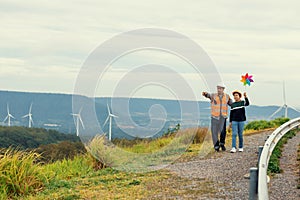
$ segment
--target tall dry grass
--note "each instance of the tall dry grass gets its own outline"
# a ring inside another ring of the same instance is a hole
[[[22,196],[39,191],[44,187],[44,183],[47,181],[45,176],[39,164],[35,163],[40,156],[41,155],[32,151],[28,152],[22,151],[17,149],[9,148],[1,152],[0,159],[0,199],[5,199],[10,198],[14,196]]]

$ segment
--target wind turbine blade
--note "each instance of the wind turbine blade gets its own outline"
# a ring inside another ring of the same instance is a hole
[[[80,115],[82,110],[82,107],[81,107],[78,113],[78,115]]]
[[[107,103],[108,114],[110,115],[111,114],[110,109]]]
[[[278,108],[269,118],[270,119],[274,116],[280,111],[282,111],[280,110],[284,108],[282,106]]]
[[[81,124],[83,128],[84,129],[85,129],[81,116],[79,115],[78,117]]]
[[[9,104],[7,102],[7,112],[9,115]]]
[[[8,118],[8,114],[3,121],[4,123]]]
[[[14,115],[9,114],[9,116],[14,119],[16,118],[13,116]]]
[[[115,117],[113,118],[118,118],[118,116],[111,114],[110,116]]]
[[[22,118],[25,118],[29,116],[29,114],[25,114],[27,115],[22,116]]]
[[[31,114],[32,108],[32,104],[34,103],[31,103],[29,111],[29,114]]]
[[[290,106],[287,106],[290,108],[294,110],[299,113],[300,113],[300,111],[294,107]]]
[[[284,105],[286,105],[286,97],[285,86],[285,82],[283,80],[283,95]]]
[[[108,116],[103,125],[104,127],[108,121],[110,117],[111,116]]]

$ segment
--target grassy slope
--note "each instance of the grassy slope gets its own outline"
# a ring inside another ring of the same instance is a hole
[[[213,196],[215,191],[211,184],[208,180],[185,179],[169,172],[162,170],[145,173],[128,173],[114,170],[109,168],[97,171],[92,168],[92,161],[89,155],[80,155],[71,160],[58,161],[54,163],[45,165],[38,166],[43,175],[46,175],[47,181],[44,182],[43,189],[37,193],[33,193],[28,196],[21,196],[20,199],[109,199],[128,199],[129,196],[132,199],[140,199],[144,197],[151,199],[162,199],[166,197],[171,198],[181,197],[188,198],[192,195],[197,196],[204,194]],[[212,149],[210,138],[210,134],[207,134],[207,130],[197,131],[196,137],[194,141],[200,141],[200,143],[191,144],[187,150],[177,162],[187,161],[199,155],[199,151],[204,149],[206,153],[210,153]],[[126,150],[139,153],[151,152],[162,147],[170,142],[170,137],[164,138],[142,143],[143,145],[138,144],[134,145],[130,148],[126,146]],[[256,131],[246,130],[245,135],[260,133]],[[229,132],[227,140],[229,142],[231,138]],[[19,199],[16,196],[14,198]]]
[[[214,191],[210,184],[210,182],[201,180],[190,180],[182,178],[163,170],[139,174],[121,172],[108,168],[99,171],[95,171],[89,167],[89,161],[86,156],[76,158],[72,161],[57,162],[46,166],[42,166],[43,170],[52,176],[45,190],[44,190],[36,195],[29,196],[24,199],[128,199],[129,196],[132,199],[139,199],[146,197],[156,199],[161,199],[168,195],[172,194],[174,198],[178,195],[182,197],[187,197],[192,194],[197,195],[213,193]],[[194,187],[188,187],[186,186],[194,185]],[[54,171],[56,174],[52,175]]]
[[[137,174],[118,171],[109,168],[95,172],[92,168],[86,166],[91,166],[86,156],[78,157],[68,163],[66,162],[58,162],[45,166],[43,170],[48,172],[50,174],[56,172],[57,176],[53,178],[46,187],[46,189],[36,195],[27,197],[27,199],[101,199],[128,199],[129,196],[132,199],[140,199],[144,197],[151,199],[175,198],[178,196],[188,198],[192,195],[194,196],[209,195],[214,195],[215,191],[211,183],[207,180],[187,179],[183,178],[164,170]],[[187,161],[199,155],[199,150],[203,147],[199,144],[191,144],[188,149],[178,161],[179,162]],[[147,152],[150,145],[151,147],[158,146],[156,140],[146,144],[144,149],[141,149],[140,145],[134,145],[130,151],[137,152]],[[247,131],[246,135],[256,134],[260,132],[257,131]],[[159,141],[159,143],[163,143],[169,141],[169,138],[165,138]],[[229,134],[228,140],[231,139]],[[61,169],[65,169],[65,171],[61,171]],[[211,150],[212,150],[211,145],[209,145]]]

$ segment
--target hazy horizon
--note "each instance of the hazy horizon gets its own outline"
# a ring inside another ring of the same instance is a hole
[[[28,91],[10,90],[0,90],[0,92],[12,92],[23,93],[40,94],[60,95],[73,95],[72,93],[68,93],[52,92],[40,92],[36,91],[32,92],[33,91]],[[162,100],[168,100],[177,101],[177,99],[164,98],[146,97],[132,97],[130,98],[141,99],[145,99]],[[96,96],[94,97],[88,97],[91,98],[128,98],[130,97],[120,96],[113,96],[115,97],[107,96]],[[263,105],[252,104],[250,105],[259,106],[274,106],[281,107],[282,105],[269,104]],[[209,102],[209,100],[205,99],[201,99],[196,101],[200,102]],[[180,99],[183,101],[192,101],[194,100],[184,99]],[[296,107],[296,109],[300,109],[300,107]],[[290,108],[293,109],[293,108],[294,107]]]

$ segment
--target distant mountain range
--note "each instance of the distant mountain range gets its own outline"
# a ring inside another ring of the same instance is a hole
[[[103,127],[104,122],[108,114],[107,105],[113,103],[113,113],[120,117],[113,120],[112,127],[113,137],[139,137],[153,136],[153,132],[159,135],[171,128],[175,127],[179,123],[184,127],[205,126],[209,125],[210,117],[210,105],[208,101],[202,101],[196,102],[188,101],[166,100],[156,99],[134,98],[129,100],[126,98],[115,98],[101,97],[93,100],[96,112],[97,120],[103,129],[104,132],[108,132],[108,124]],[[9,104],[10,113],[17,119],[12,120],[12,125],[17,126],[28,126],[28,118],[21,118],[27,114],[31,103],[33,103],[32,110],[32,114],[34,122],[34,127],[39,127],[57,130],[64,133],[75,133],[76,131],[73,117],[71,116],[72,110],[72,95],[66,94],[36,93],[4,91],[0,91],[0,125],[6,125],[2,122],[7,114],[7,104]],[[263,119],[268,119],[270,115],[280,107],[276,106],[262,106],[250,105],[247,109],[247,113],[248,121]],[[299,117],[300,113],[290,108],[288,110],[288,117],[291,118]],[[283,116],[284,114],[282,109],[274,118]],[[128,110],[124,109],[124,105],[128,105]],[[199,110],[195,109],[195,105],[199,106]],[[140,128],[134,128],[136,124]],[[123,132],[130,133],[129,136]],[[146,133],[148,130],[151,134]],[[118,126],[116,124],[117,120]]]

